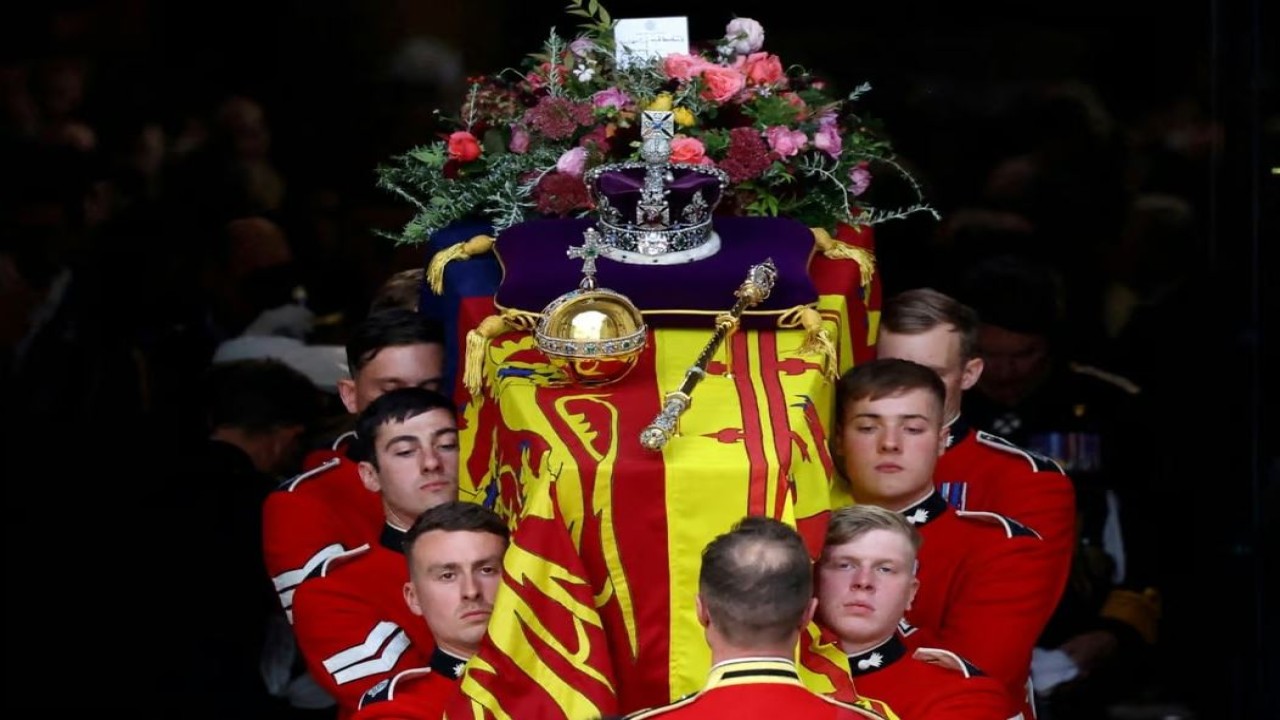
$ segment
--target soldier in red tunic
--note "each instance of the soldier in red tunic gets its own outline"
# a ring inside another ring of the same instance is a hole
[[[816,601],[812,593],[813,579],[809,557],[802,538],[794,529],[779,521],[759,516],[742,519],[731,531],[716,538],[704,549],[696,605],[697,616],[705,631],[713,662],[708,681],[702,690],[671,704],[626,715],[631,719],[735,718],[739,720],[775,720],[780,717],[847,719],[897,717],[817,695],[802,685],[794,664],[798,638],[813,617]]]
[[[441,394],[418,388],[403,388],[380,396],[359,414],[354,448],[363,459],[358,466],[364,487],[380,498],[384,513],[384,523],[379,541],[327,560],[319,566],[319,576],[302,583],[294,596],[294,628],[300,650],[312,677],[338,702],[340,719],[351,716],[367,690],[400,671],[424,665],[435,643],[425,625],[404,599],[409,573],[403,553],[405,532],[425,510],[457,499],[457,431],[452,403]]]
[[[980,320],[971,308],[936,290],[924,288],[899,293],[885,303],[877,345],[877,357],[911,360],[935,370],[942,379],[946,390],[944,420],[948,433],[946,450],[938,461],[933,480],[945,500],[956,510],[988,511],[1009,517],[1035,530],[1044,539],[1042,571],[1065,585],[1075,541],[1076,502],[1073,485],[1054,461],[1018,447],[997,436],[971,428],[962,413],[962,395],[979,381],[985,367],[976,347]]]
[[[898,512],[919,529],[924,539],[919,558],[920,589],[907,616],[903,635],[909,647],[942,647],[962,654],[1004,684],[1013,699],[1021,701],[1024,712],[1031,717],[1031,700],[1026,690],[1033,646],[1059,599],[1061,582],[1041,572],[1047,560],[1041,537],[1017,521],[995,513],[953,510],[938,493],[932,480],[937,459],[946,448],[942,422],[945,388],[937,373],[915,362],[882,358],[855,368],[843,376],[837,385],[837,454],[857,503],[875,505]]]
[[[285,611],[291,616],[294,590],[306,577],[315,573],[325,561],[367,543],[377,543],[384,523],[382,505],[377,493],[369,492],[361,481],[356,461],[347,455],[351,432],[335,441],[333,449],[310,453],[304,464],[306,471],[281,485],[279,489],[268,497],[263,509],[263,541],[265,562]],[[346,348],[351,378],[340,380],[338,390],[348,413],[358,413],[381,394],[398,387],[424,387],[434,390],[440,379],[442,347],[439,328],[410,310],[392,309],[370,315],[355,331]]]
[[[411,612],[422,617],[436,643],[427,666],[405,670],[372,686],[361,698],[354,720],[386,720],[406,718],[433,720],[442,717],[448,700],[458,693],[459,681],[467,660],[476,653],[488,623],[501,576],[501,561],[508,542],[508,528],[494,512],[474,503],[452,501],[424,511],[404,538],[410,579],[404,588],[405,603]]]
[[[840,508],[832,513],[818,570],[819,621],[836,633],[849,657],[850,670],[860,694],[885,702],[904,718],[927,718],[931,720],[1005,720],[1019,715],[1003,686],[948,650],[924,647],[911,652],[898,633],[899,625],[920,584],[914,573],[921,536],[900,514],[870,504]]]

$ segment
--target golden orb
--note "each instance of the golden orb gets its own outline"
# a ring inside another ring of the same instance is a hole
[[[629,299],[617,292],[605,288],[585,287],[563,294],[548,305],[535,332],[535,341],[550,362],[576,384],[587,387],[601,386],[621,380],[635,365],[647,342],[647,330],[641,313]]]

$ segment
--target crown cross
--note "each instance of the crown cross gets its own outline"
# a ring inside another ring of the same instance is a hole
[[[657,134],[668,141],[674,137],[674,113],[670,111],[662,111],[644,110],[642,114],[641,135],[642,141],[647,139],[652,135]]]
[[[669,110],[642,111],[638,121],[641,138],[638,159],[598,166],[586,172],[584,180],[596,205],[599,217],[598,228],[603,246],[602,255],[621,262],[636,264],[666,264],[709,256],[719,248],[719,239],[712,230],[712,213],[728,184],[728,175],[723,170],[705,165],[671,164],[671,146],[676,131],[674,113]]]
[[[584,277],[579,286],[583,289],[590,289],[595,288],[596,260],[601,254],[604,247],[600,233],[593,227],[584,231],[584,241],[582,246],[569,246],[566,251],[568,257],[583,260],[582,272]]]

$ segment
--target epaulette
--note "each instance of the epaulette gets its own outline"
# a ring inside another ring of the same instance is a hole
[[[1070,363],[1069,369],[1073,372],[1100,380],[1113,386],[1130,395],[1137,395],[1141,393],[1141,387],[1125,377],[1090,365],[1075,363]]]
[[[999,525],[1004,531],[1007,538],[1022,537],[1033,537],[1037,539],[1043,539],[1041,535],[1032,528],[1006,516],[997,513],[982,511],[960,511],[955,511],[957,517],[977,520]]]
[[[696,700],[700,694],[699,692],[693,692],[665,705],[639,710],[623,716],[623,720],[642,720],[648,718],[658,717],[664,713],[686,706]]]
[[[918,660],[963,674],[965,678],[979,677],[986,675],[980,669],[961,656],[951,651],[939,648],[920,647],[911,656]]]
[[[360,709],[372,704],[393,699],[396,685],[400,680],[429,674],[432,670],[428,667],[411,669],[400,672],[393,678],[381,680],[362,695],[357,706]]]
[[[338,458],[332,458],[325,461],[316,467],[306,471],[286,480],[279,485],[277,489],[287,492],[293,492],[297,487],[301,483],[331,470],[339,466],[342,461]]]
[[[1004,452],[1020,456],[1029,462],[1035,472],[1057,472],[1064,475],[1066,474],[1058,463],[1051,458],[1040,453],[1023,448],[997,435],[983,431],[977,431],[975,435],[976,440],[983,445]]]
[[[370,545],[366,543],[351,550],[340,553],[328,558],[313,571],[313,577],[325,577],[332,571],[341,566],[362,555],[370,549]]]

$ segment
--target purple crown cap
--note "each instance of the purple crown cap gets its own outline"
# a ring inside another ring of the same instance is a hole
[[[721,199],[725,183],[721,176],[703,166],[671,164],[665,185],[667,202],[670,209],[670,227],[676,227],[704,222]],[[611,208],[617,219],[627,224],[635,221],[645,185],[646,165],[642,162],[609,169],[596,175],[591,190],[598,206]]]

